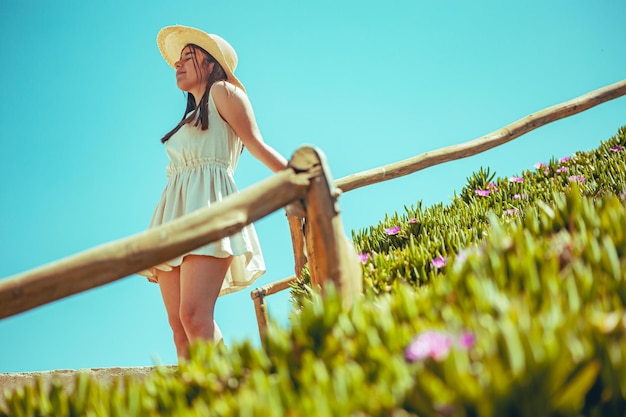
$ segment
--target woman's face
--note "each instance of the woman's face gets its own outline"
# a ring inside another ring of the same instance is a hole
[[[211,62],[208,67],[205,63],[205,56],[199,49],[186,46],[181,52],[180,60],[175,63],[177,84],[180,89],[191,93],[195,96],[198,91],[202,92],[205,87],[212,64]]]

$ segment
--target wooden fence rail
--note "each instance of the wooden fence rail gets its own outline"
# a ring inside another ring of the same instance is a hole
[[[508,142],[544,125],[571,116],[608,101],[626,95],[626,79],[613,84],[593,91],[563,103],[542,110],[527,116],[498,130],[470,141],[421,154],[405,160],[343,177],[335,182],[336,186],[344,192],[365,186],[393,179],[413,173],[423,169],[447,162],[472,156]]]
[[[306,198],[312,183],[319,180],[327,169],[320,151],[306,146],[295,153],[290,162],[291,166],[306,167],[295,169],[291,167],[237,194],[227,197],[223,201],[185,216],[174,221],[131,237],[105,244],[84,252],[8,278],[0,280],[0,319],[13,315],[67,296],[106,284],[174,258],[196,248],[230,235],[240,230],[245,226],[296,201]],[[338,286],[351,287],[348,283],[354,280],[344,273],[349,267],[338,268],[333,265],[333,269],[324,266],[320,279],[325,282],[331,280]],[[323,238],[324,246],[317,249],[321,262],[327,257],[334,258],[338,252],[345,251],[344,241],[333,241]],[[318,226],[319,230],[330,230],[333,235],[344,235],[338,224],[331,224],[330,217],[327,222],[314,210],[310,215],[323,220]],[[318,230],[312,230],[312,236],[318,236]]]

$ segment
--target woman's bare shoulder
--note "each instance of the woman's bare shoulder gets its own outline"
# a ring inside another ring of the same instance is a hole
[[[244,92],[238,87],[232,84],[227,81],[219,81],[212,85],[211,92],[215,101],[222,102],[235,98],[238,102],[246,97]]]

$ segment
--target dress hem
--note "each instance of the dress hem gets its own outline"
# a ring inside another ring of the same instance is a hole
[[[248,270],[246,274],[247,280],[233,280],[230,271],[230,267],[224,282],[225,286],[222,287],[218,296],[220,296],[236,292],[247,288],[266,272],[265,266],[257,266],[256,268]],[[194,253],[188,253],[172,260],[175,263],[166,262],[139,272],[136,274],[142,276],[152,283],[158,284],[157,271],[170,271],[181,265],[185,257],[189,255],[208,256],[219,258],[226,258],[218,256]],[[227,255],[229,256],[233,256],[233,262],[236,262],[237,258],[243,257],[249,262],[248,258],[253,258],[250,252],[245,252],[240,255]],[[180,262],[176,263],[180,259]]]

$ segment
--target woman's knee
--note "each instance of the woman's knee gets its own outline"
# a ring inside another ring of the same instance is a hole
[[[182,304],[179,314],[180,314],[180,320],[189,337],[200,336],[209,331],[213,326],[213,317],[204,309],[195,308],[195,306],[187,304]]]

